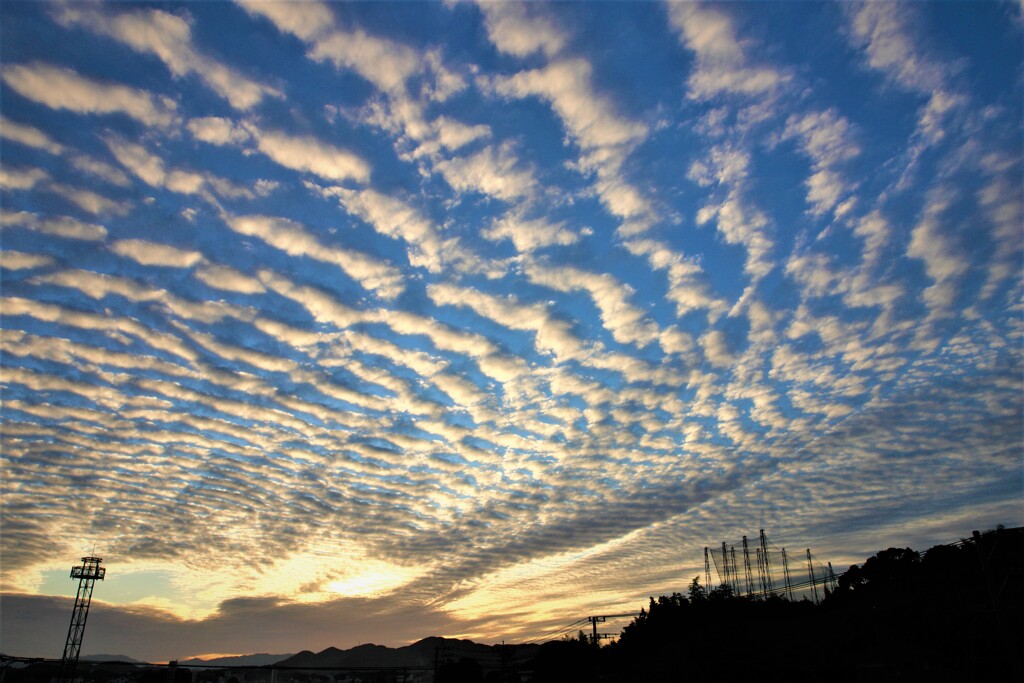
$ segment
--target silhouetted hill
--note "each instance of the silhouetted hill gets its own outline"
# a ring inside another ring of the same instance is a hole
[[[421,667],[433,667],[438,659],[457,662],[462,659],[475,660],[483,669],[500,668],[502,656],[499,646],[482,645],[468,640],[429,637],[406,646],[394,648],[373,644],[362,644],[346,650],[330,647],[318,653],[303,651],[278,663],[280,667],[320,669],[324,668]],[[515,646],[516,658],[521,661],[534,656],[537,646]]]
[[[206,659],[193,658],[179,661],[179,666],[199,665],[236,666],[265,666],[277,663],[294,656],[293,654],[273,654],[260,653],[256,654],[235,656],[221,657]]]
[[[80,657],[80,661],[101,662],[137,663],[141,663],[139,661],[123,655],[95,654],[90,655],[84,655]]]

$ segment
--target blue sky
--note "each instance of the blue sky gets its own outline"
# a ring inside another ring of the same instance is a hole
[[[109,567],[84,649],[149,659],[404,642],[436,633],[488,641],[529,638],[582,615],[637,609],[649,596],[683,589],[702,568],[703,547],[758,532],[844,566],[890,544],[925,548],[998,523],[1021,524],[1022,17],[1019,3],[264,3],[4,3],[0,9],[3,464],[3,639],[12,654],[59,656],[71,583],[62,577],[79,556],[94,551]]]

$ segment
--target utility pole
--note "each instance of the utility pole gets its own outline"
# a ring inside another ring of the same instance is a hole
[[[767,594],[767,586],[765,576],[763,554],[761,549],[759,546],[756,550],[756,560],[758,569],[759,585],[760,594],[763,599]]]
[[[730,546],[730,550],[733,574],[736,585],[734,586],[735,590],[735,594],[738,598],[741,593],[740,578],[739,571],[737,566],[735,550],[735,546]]]
[[[725,584],[731,585],[731,581],[729,573],[728,555],[728,551],[726,543],[723,540],[722,544],[722,548],[723,564],[725,572]]]
[[[706,593],[709,593],[712,588],[711,583],[711,575],[709,553],[709,548],[705,546],[704,551],[705,577],[706,582],[705,587]]]
[[[811,551],[808,548],[806,551],[809,575],[813,593],[815,605],[819,604],[819,600],[814,573]]]
[[[767,541],[765,533],[762,528],[760,531],[760,542],[762,551],[765,570],[766,583],[767,593],[769,596],[774,595],[774,588],[771,575],[771,570],[767,545]]]
[[[789,601],[793,602],[793,593],[790,575],[788,565],[788,561],[785,548],[781,549],[782,556],[784,575],[786,586],[786,590]]]
[[[79,580],[76,598],[58,676],[58,683],[71,683],[74,679],[94,587],[95,580],[104,580],[106,569],[100,566],[102,559],[97,557],[88,556],[82,558],[82,565],[71,568],[70,578]]]
[[[744,562],[744,568],[746,584],[746,593],[749,598],[754,593],[751,567],[749,553],[748,541],[745,535],[742,538],[742,542]]]
[[[609,618],[614,619],[629,617],[636,617],[638,613],[633,612],[627,613],[595,616],[586,617],[586,620],[590,622],[592,627],[592,633],[590,639],[595,645],[599,645],[600,640],[614,638],[616,634],[608,633],[598,633],[597,628],[597,623],[605,623]]]
[[[598,634],[597,627],[597,623],[603,623],[607,620],[605,616],[592,616],[587,618],[591,622],[592,628],[592,642],[595,647],[599,647],[600,634]]]

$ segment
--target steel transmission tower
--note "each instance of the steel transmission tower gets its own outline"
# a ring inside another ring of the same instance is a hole
[[[82,566],[76,566],[71,568],[70,578],[79,580],[78,590],[61,663],[58,679],[58,683],[69,683],[73,680],[78,661],[95,581],[104,579],[106,569],[100,566],[102,559],[97,557],[82,557]]]

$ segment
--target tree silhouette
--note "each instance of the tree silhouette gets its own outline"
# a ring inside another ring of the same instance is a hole
[[[596,650],[579,641],[564,641],[558,650],[546,649],[535,662],[538,681],[614,681],[624,683],[710,678],[720,683],[749,678],[754,673],[769,680],[818,681],[823,679],[889,681],[924,678],[929,681],[1024,680],[1020,642],[1024,642],[1024,529],[996,529],[952,545],[935,547],[922,554],[908,548],[886,548],[844,573],[819,607],[807,599],[791,602],[778,595],[764,598],[739,596],[729,584],[706,589],[697,576],[690,582],[686,596],[676,593],[653,598],[621,633],[618,641]]]

